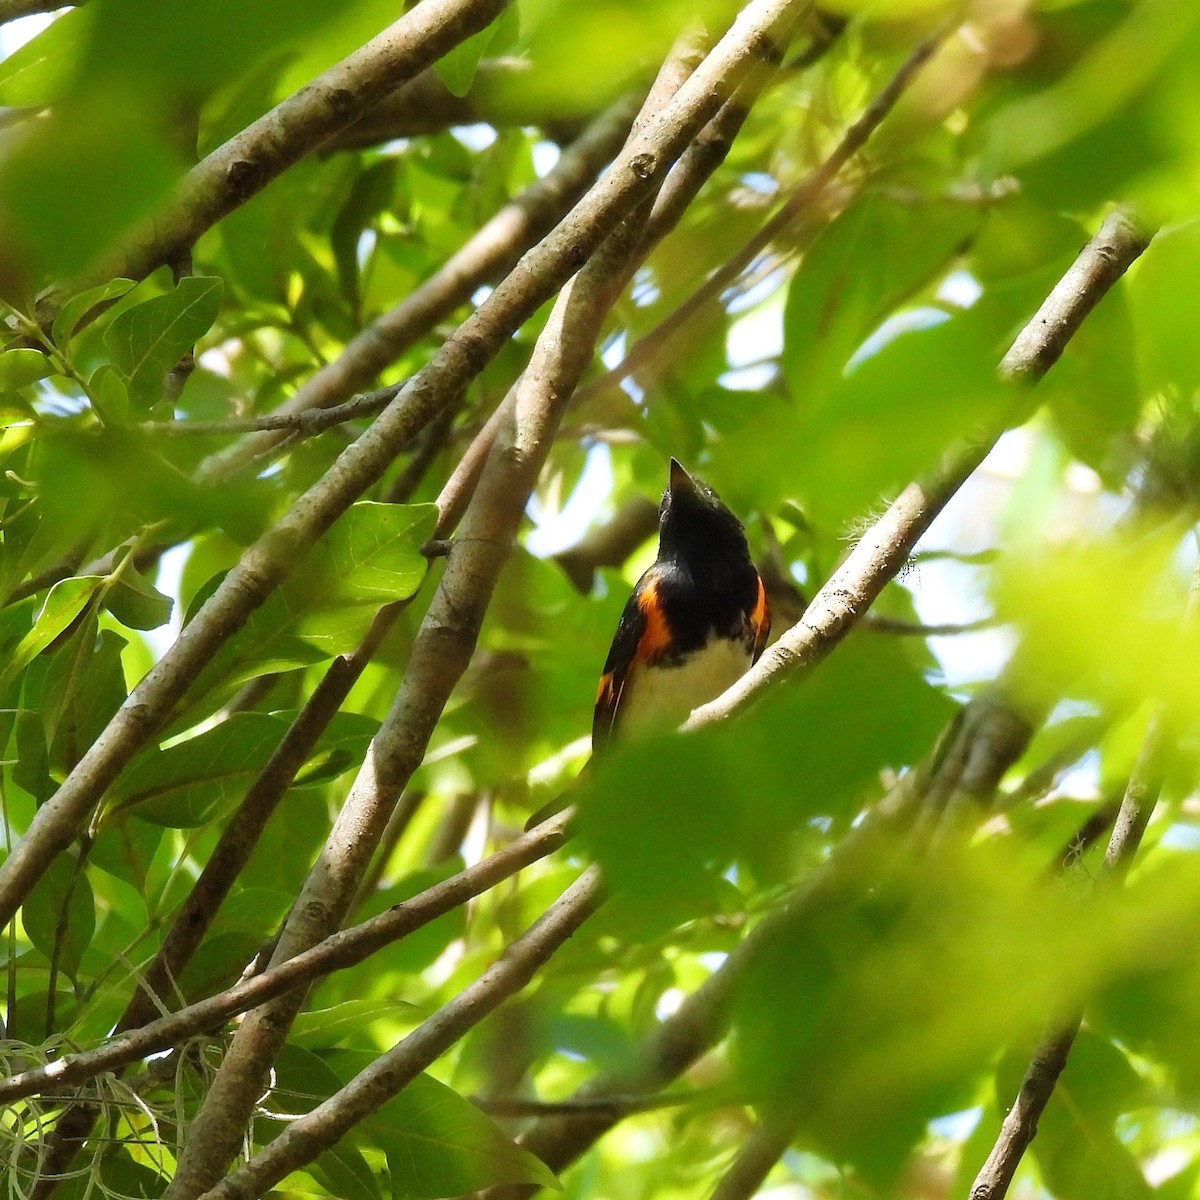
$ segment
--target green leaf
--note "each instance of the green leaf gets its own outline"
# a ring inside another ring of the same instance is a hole
[[[46,659],[46,668],[42,690],[41,718],[54,769],[67,772],[75,765],[127,697],[121,654],[128,643],[111,629],[99,632],[96,614],[88,614],[72,631],[69,642]]]
[[[28,123],[6,149],[4,173],[0,173],[0,204],[4,209],[6,226],[28,269],[55,278],[71,278],[91,266],[112,242],[160,207],[187,164],[178,138],[171,135],[162,109],[136,87],[99,88],[91,97],[72,95]]]
[[[720,912],[725,896],[723,873],[736,860],[763,881],[786,880],[792,855],[804,852],[815,821],[836,827],[858,812],[865,794],[873,794],[881,771],[902,769],[924,754],[953,711],[945,697],[925,681],[893,639],[850,640],[798,686],[779,689],[744,717],[692,734],[671,734],[634,741],[597,761],[577,790],[579,832],[631,918],[639,920],[643,939],[704,913]]]
[[[983,217],[970,206],[945,202],[901,203],[872,190],[854,203],[824,231],[806,255],[789,288],[784,317],[783,367],[791,396],[799,403],[812,404],[839,377],[853,353],[892,310],[944,272],[978,229]]]
[[[128,380],[131,398],[144,407],[149,407],[161,399],[165,375],[212,325],[220,308],[223,286],[219,278],[193,276],[182,279],[173,291],[125,310],[114,319],[105,334],[105,342],[116,363]]]
[[[398,505],[363,502],[351,506],[285,583],[250,618],[240,631],[225,643],[199,675],[189,693],[189,702],[196,705],[216,688],[290,667],[309,665],[352,649],[360,640],[376,606],[412,595],[425,576],[426,561],[418,550],[432,530],[437,511],[434,505]]]
[[[174,602],[171,598],[160,592],[134,568],[127,566],[105,594],[104,605],[126,628],[141,630],[157,629],[169,621]]]
[[[298,1016],[291,1030],[291,1042],[314,1051],[336,1046],[347,1041],[358,1040],[375,1020],[395,1021],[399,1010],[406,1010],[409,1016],[417,1010],[401,1001],[391,1000],[346,1000],[329,1008],[305,1011]]]
[[[53,340],[58,347],[65,348],[82,319],[95,307],[115,300],[127,294],[135,285],[135,281],[122,278],[115,278],[105,283],[85,290],[74,295],[63,304],[54,320],[52,328]]]
[[[154,857],[165,835],[165,828],[127,818],[105,819],[93,842],[89,861],[97,867],[118,879],[128,883],[140,893],[145,893],[147,876]]]
[[[106,426],[123,426],[128,424],[130,415],[128,383],[122,373],[112,363],[105,363],[96,369],[88,381],[88,391],[94,406]]]
[[[304,768],[297,775],[296,786],[310,786],[330,780],[362,763],[370,743],[378,730],[380,722],[376,719],[359,713],[340,711],[329,722]],[[290,722],[296,714],[289,712],[275,713]]]
[[[191,828],[205,823],[219,810],[239,799],[253,775],[265,764],[287,729],[287,722],[264,713],[237,712],[212,729],[164,749],[153,748],[139,755],[110,791],[111,804],[121,810],[135,807],[137,816],[152,823],[175,828]]]
[[[68,977],[74,980],[81,960],[95,933],[95,900],[86,874],[74,855],[60,854],[55,858],[29,894],[21,910],[22,924],[31,942]]]
[[[328,593],[340,599],[369,604],[386,603],[406,598],[417,589],[425,575],[426,562],[419,549],[432,533],[437,517],[437,507],[429,504],[403,505],[369,502],[353,504],[313,552],[314,566],[331,573]]]
[[[43,352],[32,348],[16,348],[0,353],[0,394],[10,393],[35,382],[52,373],[53,365]]]
[[[330,235],[331,244],[337,265],[339,281],[344,295],[357,312],[361,300],[358,251],[360,236],[375,217],[390,206],[396,186],[397,164],[394,159],[388,158],[370,165],[354,182],[350,194],[334,222]]]
[[[468,1194],[492,1185],[527,1183],[558,1189],[558,1180],[545,1164],[529,1152],[515,1145],[488,1116],[447,1086],[422,1073],[358,1128],[360,1133],[387,1153],[393,1200],[424,1200]]]
[[[66,90],[87,49],[91,36],[96,12],[78,6],[62,14],[39,33],[0,62],[0,105],[7,107],[41,107],[54,101]]]
[[[52,587],[34,621],[33,627],[11,652],[0,672],[0,690],[7,686],[35,658],[40,654],[72,624],[106,580],[100,576],[81,576],[60,581]]]
[[[275,1087],[265,1105],[269,1110],[298,1114],[307,1112],[336,1092],[344,1082],[324,1059],[289,1041],[283,1048],[275,1063]],[[351,1200],[378,1200],[381,1194],[378,1180],[352,1137],[348,1137],[304,1166],[304,1172],[326,1188],[329,1194]],[[282,1123],[270,1121],[265,1123],[272,1136],[282,1131]]]
[[[220,926],[204,940],[189,960],[179,977],[179,992],[186,1003],[233,985],[241,977],[245,968],[262,949],[265,940],[263,931],[229,930]]]
[[[1180,297],[1188,294],[1200,272],[1200,217],[1162,231],[1151,242],[1130,278],[1128,294],[1136,335],[1135,341],[1143,389],[1150,391],[1175,388],[1183,395],[1190,395],[1200,384],[1200,356],[1196,351],[1195,314],[1189,305],[1179,303]]]
[[[469,90],[479,63],[495,36],[499,22],[492,23],[460,43],[433,65],[435,70],[449,91],[459,98],[465,96]]]

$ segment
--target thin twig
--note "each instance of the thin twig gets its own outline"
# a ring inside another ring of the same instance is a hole
[[[262,416],[208,421],[145,421],[138,429],[157,436],[205,436],[232,435],[268,431],[286,431],[300,438],[313,436],[341,424],[379,413],[397,396],[405,383],[400,383],[365,394],[333,407],[295,412],[278,412]]]
[[[241,1013],[338,970],[353,966],[490,888],[563,845],[565,819],[556,817],[481,861],[359,925],[338,932],[304,952],[218,994],[112,1038],[93,1050],[66,1055],[51,1064],[0,1078],[0,1102],[9,1102],[54,1088],[76,1084],[166,1050]]]
[[[581,388],[575,399],[576,408],[615,387],[635,371],[697,314],[720,297],[773,241],[809,211],[850,160],[858,154],[945,39],[949,30],[947,26],[919,43],[859,117],[846,131],[830,155],[795,188],[781,207],[737,251],[710,275],[684,302],[630,348],[621,363]]]
[[[879,615],[869,614],[863,621],[863,628],[874,632],[900,636],[935,637],[957,636],[979,632],[996,627],[996,618],[986,617],[963,623],[930,624]]]
[[[336,1142],[357,1123],[381,1107],[502,1002],[525,986],[538,970],[602,903],[603,895],[598,869],[590,867],[526,933],[509,945],[496,963],[451,1001],[317,1108],[287,1125],[274,1141],[210,1190],[202,1200],[252,1200],[263,1195],[280,1180]]]
[[[867,611],[886,583],[899,572],[916,542],[986,456],[1003,431],[1031,405],[1021,394],[1015,394],[1012,409],[981,434],[950,449],[940,469],[926,479],[909,484],[859,541],[812,600],[799,621],[766,651],[755,667],[716,700],[694,711],[684,728],[706,727],[760,696],[775,683],[815,665],[831,651]],[[1147,246],[1149,238],[1120,211],[1112,213],[1084,248],[1006,354],[998,369],[1003,379],[1032,385],[1051,367],[1086,316]]]

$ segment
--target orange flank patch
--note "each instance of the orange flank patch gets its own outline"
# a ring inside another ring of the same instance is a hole
[[[754,634],[753,660],[757,660],[765,646],[770,630],[770,617],[765,588],[761,577],[759,577],[756,604],[748,617]]]
[[[638,598],[638,606],[645,620],[645,627],[638,644],[635,658],[635,662],[647,662],[655,660],[670,646],[671,636],[664,613],[658,598],[658,585],[656,580],[652,580],[643,590]]]

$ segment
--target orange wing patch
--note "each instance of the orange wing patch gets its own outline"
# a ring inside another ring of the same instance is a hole
[[[658,580],[652,579],[638,596],[637,603],[645,621],[645,628],[639,640],[635,657],[635,663],[653,661],[669,648],[671,643],[671,634],[658,595]]]
[[[766,645],[770,630],[770,614],[764,584],[759,576],[757,597],[755,605],[749,616],[749,621],[754,637],[752,656],[753,661],[757,661]]]
[[[611,671],[602,675],[599,681],[596,697],[596,706],[602,705],[606,708],[613,707],[618,697],[618,691],[615,685],[614,676]]]

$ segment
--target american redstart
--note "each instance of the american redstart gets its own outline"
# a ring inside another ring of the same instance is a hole
[[[660,506],[658,554],[655,563],[643,573],[624,608],[600,678],[593,717],[592,754],[601,754],[614,742],[648,731],[673,728],[684,721],[693,709],[719,696],[756,661],[765,646],[771,625],[765,587],[751,559],[743,526],[715,492],[671,459],[669,482]],[[525,828],[530,828],[566,805],[561,798],[534,815]]]

